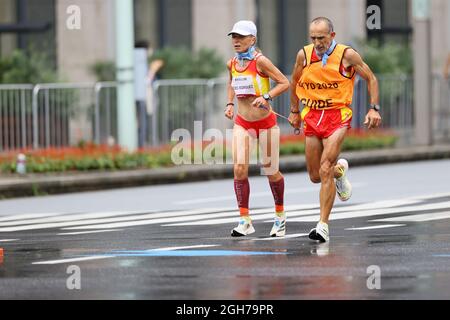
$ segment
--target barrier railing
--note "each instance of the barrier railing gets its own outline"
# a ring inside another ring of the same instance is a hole
[[[74,145],[82,141],[92,141],[101,144],[117,142],[117,84],[113,82],[101,82],[96,84],[81,83],[22,85],[0,85],[0,152],[24,148],[58,148]],[[145,129],[143,145],[156,146],[170,142],[172,132],[176,129],[183,128],[194,134],[194,121],[201,121],[203,132],[212,128],[218,129],[224,132],[233,126],[233,122],[223,116],[226,99],[227,78],[211,79],[161,80],[153,82],[152,98],[146,100],[153,105],[147,108],[146,114],[137,113],[139,124],[145,123]],[[411,76],[378,75],[383,122],[382,128],[391,129],[406,137],[411,137],[415,122],[414,113],[414,88]],[[427,107],[432,114],[433,142],[450,142],[450,81],[439,76],[433,76],[432,103]],[[369,97],[365,81],[359,78],[355,81],[352,128],[362,128],[369,103]],[[278,113],[289,116],[290,98],[288,91],[273,101],[273,107]],[[279,118],[278,122],[283,134],[292,133],[292,128],[285,119]]]

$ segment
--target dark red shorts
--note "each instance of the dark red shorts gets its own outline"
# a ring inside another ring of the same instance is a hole
[[[236,115],[235,122],[238,125],[249,131],[252,135],[255,131],[256,133],[256,137],[259,138],[260,130],[266,130],[271,128],[277,125],[277,116],[272,111],[267,117],[260,120],[254,121],[248,121],[243,118],[239,115]],[[254,130],[249,130],[252,129]]]
[[[304,132],[306,136],[316,136],[321,139],[327,138],[333,134],[337,129],[344,127],[351,128],[352,112],[351,108],[345,107],[341,109],[321,110],[312,109],[305,107],[302,111],[301,116],[303,123]]]

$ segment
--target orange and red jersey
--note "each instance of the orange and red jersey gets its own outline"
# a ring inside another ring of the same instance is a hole
[[[242,70],[236,68],[238,61],[236,57],[232,59],[231,64],[231,70],[232,82],[231,84],[234,90],[237,97],[240,98],[254,96],[261,96],[264,94],[269,92],[270,88],[270,81],[269,77],[261,73],[257,69],[257,59],[263,55],[258,53],[253,60],[251,60],[247,67]]]
[[[351,106],[352,101],[355,76],[355,70],[351,67],[347,69],[343,66],[342,62],[345,51],[350,47],[341,44],[337,44],[333,51],[329,56],[326,66],[322,66],[322,59],[316,55],[313,44],[304,47],[306,62],[300,79],[297,85],[296,93],[304,107],[323,110],[332,109],[339,109]]]

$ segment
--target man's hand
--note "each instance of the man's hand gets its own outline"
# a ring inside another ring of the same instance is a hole
[[[291,112],[288,118],[289,121],[291,125],[292,126],[297,129],[300,129],[301,121],[300,113],[293,113]]]
[[[225,108],[224,112],[225,110],[225,115],[228,119],[232,120],[234,115],[234,109],[233,105],[229,105]]]
[[[370,109],[366,115],[364,125],[366,125],[368,129],[377,128],[381,123],[381,118],[380,113],[373,109]]]

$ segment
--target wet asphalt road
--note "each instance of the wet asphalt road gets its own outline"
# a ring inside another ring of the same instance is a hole
[[[442,160],[351,169],[349,176],[355,188],[352,199],[345,203],[337,201],[330,225],[331,239],[330,244],[318,244],[309,240],[306,234],[318,219],[318,187],[310,183],[304,173],[286,175],[287,238],[277,239],[267,237],[272,224],[272,201],[265,178],[251,178],[252,197],[251,204],[256,233],[246,238],[230,238],[229,233],[236,223],[232,185],[229,180],[85,193],[37,198],[0,201],[0,247],[4,249],[4,257],[0,264],[0,299],[326,299],[450,299],[450,160]]]

